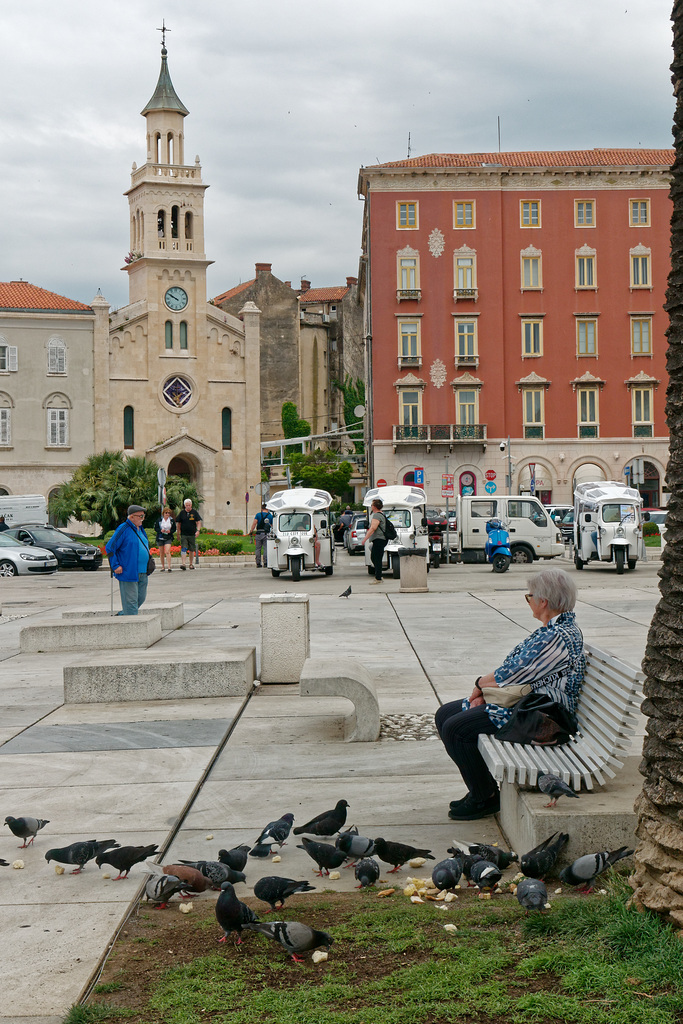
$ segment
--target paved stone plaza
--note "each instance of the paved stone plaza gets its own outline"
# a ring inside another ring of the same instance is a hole
[[[137,892],[142,875],[118,882],[103,879],[93,862],[79,876],[57,875],[44,859],[45,851],[82,839],[115,839],[122,844],[158,843],[167,864],[177,859],[216,859],[219,848],[254,841],[263,824],[289,810],[301,822],[345,797],[350,804],[348,820],[364,833],[428,846],[441,858],[454,838],[502,841],[493,818],[454,827],[447,819],[448,801],[465,793],[458,775],[437,739],[399,742],[386,734],[374,743],[343,743],[340,725],[349,703],[339,699],[299,697],[297,685],[263,685],[248,696],[114,704],[64,704],[62,670],[84,659],[84,652],[20,653],[20,628],[53,619],[67,609],[108,605],[111,579],[105,569],[96,574],[72,572],[41,579],[3,579],[1,588],[0,647],[0,817],[28,814],[51,821],[27,850],[4,828],[0,857],[24,860],[25,870],[0,869],[0,953],[8,998],[0,1008],[0,1023],[59,1024],[66,1009],[79,998]],[[259,595],[266,593],[302,592],[310,596],[311,655],[361,659],[376,685],[381,713],[409,726],[444,702],[468,694],[474,677],[494,667],[535,624],[524,600],[526,578],[546,565],[513,566],[506,575],[493,574],[487,566],[453,566],[429,573],[429,594],[400,594],[398,581],[371,588],[363,560],[341,553],[333,577],[307,574],[300,584],[249,566],[203,567],[196,573],[155,574],[150,581],[150,602],[184,601],[185,626],[168,632],[149,650],[165,653],[167,660],[259,644]],[[565,561],[581,592],[576,612],[586,639],[637,666],[658,597],[656,559],[619,578],[611,566],[576,571]],[[245,895],[261,875],[276,872],[314,880],[312,863],[292,837],[283,848],[281,865],[249,859]],[[631,803],[639,787],[635,767],[643,731],[634,741],[624,801]],[[353,871],[342,871],[342,880],[322,883],[340,891],[354,887]],[[583,801],[614,801],[616,788],[581,796]],[[351,583],[349,600],[337,597]]]

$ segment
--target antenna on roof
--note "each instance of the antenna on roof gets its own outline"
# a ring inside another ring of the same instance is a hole
[[[409,159],[411,155],[411,134],[409,131],[408,136],[407,157]]]
[[[499,114],[497,118],[498,136],[498,152],[501,153],[501,118]]]

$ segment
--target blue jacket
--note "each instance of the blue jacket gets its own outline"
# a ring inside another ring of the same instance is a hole
[[[105,546],[112,571],[121,566],[124,571],[116,576],[117,580],[124,582],[137,582],[139,577],[139,557],[141,553],[141,543],[147,550],[145,562],[149,559],[149,546],[146,535],[143,531],[138,531],[127,518],[116,530]]]

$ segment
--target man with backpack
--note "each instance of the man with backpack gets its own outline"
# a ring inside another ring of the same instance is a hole
[[[261,511],[255,515],[249,532],[249,536],[255,535],[254,539],[255,543],[255,558],[257,567],[267,567],[267,535],[271,528],[273,520],[272,513],[269,512],[265,503],[262,503]]]
[[[374,569],[375,578],[371,581],[370,585],[375,585],[382,582],[382,566],[385,548],[390,535],[396,536],[395,529],[382,511],[383,505],[382,500],[377,498],[371,502],[371,521],[365,536],[364,543],[371,542],[371,559]]]

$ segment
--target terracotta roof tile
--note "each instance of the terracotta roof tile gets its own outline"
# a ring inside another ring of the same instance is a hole
[[[337,286],[318,288],[312,288],[299,294],[299,299],[300,303],[315,303],[341,301],[349,290],[348,284],[343,286]]]
[[[73,312],[77,311],[92,312],[91,307],[23,281],[14,281],[10,282],[0,282],[0,309],[16,311],[56,311]]]
[[[254,285],[256,279],[252,279],[242,283],[217,296],[212,300],[215,305],[219,305],[220,303],[229,299]]]
[[[375,165],[370,165],[364,170],[371,170],[375,167],[480,167],[484,165],[501,165],[505,167],[567,167],[590,166],[596,167],[615,166],[672,166],[675,152],[671,149],[610,149],[596,148],[589,150],[567,151],[544,151],[471,153],[463,154],[432,154]]]

